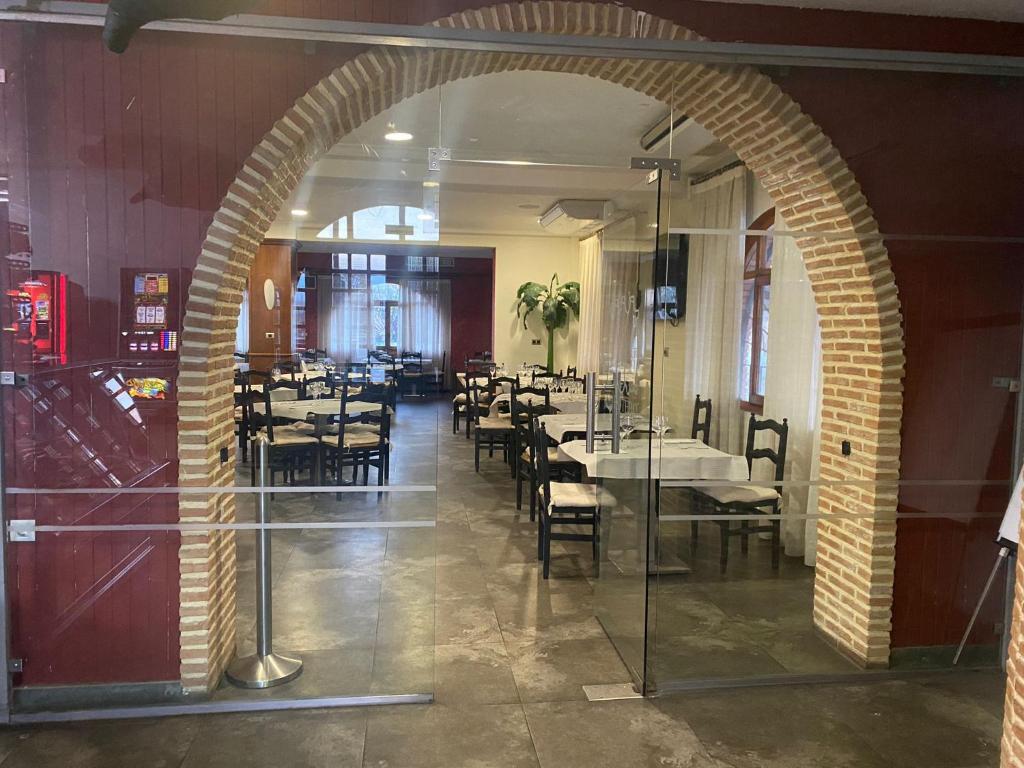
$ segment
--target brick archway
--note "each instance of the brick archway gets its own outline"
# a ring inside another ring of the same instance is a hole
[[[253,151],[228,192],[207,234],[190,289],[183,333],[179,382],[180,482],[183,486],[232,486],[235,460],[221,464],[219,450],[232,444],[232,357],[239,306],[254,253],[281,207],[316,160],[349,132],[406,97],[469,76],[511,70],[557,71],[593,77],[623,85],[680,108],[732,148],[759,179],[790,227],[823,233],[797,239],[816,295],[822,329],[823,386],[821,480],[893,480],[898,476],[903,350],[900,310],[893,273],[873,215],[850,170],[820,128],[770,79],[749,67],[492,53],[373,48],[340,67],[302,96]],[[823,514],[856,513],[860,518],[819,521],[814,624],[842,650],[867,666],[884,665],[888,659],[895,539],[896,487],[879,490],[864,482],[857,487],[821,487],[819,504]],[[186,537],[182,549],[182,680],[187,689],[202,690],[216,681],[234,645],[234,574],[229,535]],[[700,36],[675,24],[611,4],[528,0],[455,14],[435,23],[440,26],[504,31],[699,40]],[[221,522],[234,519],[233,495],[182,496],[182,521]],[[842,456],[842,441],[852,442],[852,457]]]

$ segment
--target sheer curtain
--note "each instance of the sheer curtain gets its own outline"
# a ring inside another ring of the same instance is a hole
[[[577,349],[577,368],[581,375],[586,372],[597,371],[600,365],[601,353],[602,277],[602,252],[603,234],[599,233],[579,242],[581,280],[581,311]]]
[[[729,453],[743,454],[746,416],[739,408],[739,375],[741,346],[744,238],[735,232],[746,227],[746,168],[738,167],[692,188],[695,219],[692,223],[693,228],[732,230],[730,234],[705,234],[690,236],[684,357],[684,403],[692,404],[697,394],[713,400],[713,420],[710,439],[711,444]]]
[[[771,274],[771,302],[768,335],[768,358],[763,415],[779,421],[786,417],[789,426],[785,480],[805,483],[818,477],[818,441],[821,392],[821,342],[816,303],[801,253],[791,237],[775,238]],[[813,564],[815,521],[800,519],[795,516],[815,513],[817,509],[817,488],[800,485],[784,491],[782,535],[786,554],[793,556],[803,556],[807,564]],[[754,471],[758,480],[771,478],[771,466],[760,461],[761,466]],[[788,229],[780,221],[776,229]]]
[[[642,296],[638,296],[638,262],[640,247],[637,238],[637,223],[635,218],[630,217],[611,224],[604,230],[601,249],[600,312],[597,330],[600,336],[598,365],[591,370],[606,372],[614,366],[635,370],[645,349]]]
[[[249,294],[248,290],[244,290],[242,296],[241,304],[236,329],[236,336],[235,351],[241,353],[248,353],[250,345],[249,312]]]
[[[325,348],[328,356],[337,361],[362,361],[366,359],[367,351],[371,346],[370,299],[369,290],[333,290],[331,276],[322,276],[318,283],[317,297],[318,305],[318,330],[321,347]]]
[[[431,360],[429,366],[425,363],[425,369],[431,366],[439,369],[444,355],[451,352],[451,284],[448,280],[426,279],[404,279],[399,282],[401,289],[402,327],[401,351],[421,352],[425,360]]]

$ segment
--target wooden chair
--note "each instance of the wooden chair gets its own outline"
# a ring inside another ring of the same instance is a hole
[[[754,525],[750,518],[760,514],[779,515],[781,507],[782,482],[784,477],[788,430],[788,419],[783,419],[782,423],[769,419],[758,420],[752,413],[748,425],[745,455],[748,466],[748,477],[752,471],[754,461],[763,459],[771,462],[775,466],[774,479],[777,484],[773,487],[751,486],[708,486],[694,488],[699,500],[709,506],[715,516],[738,515],[748,518],[739,521],[739,527],[733,528],[731,520],[719,520],[721,545],[720,567],[723,574],[727,567],[729,548],[729,539],[734,536],[742,536],[741,545],[743,554],[748,554],[750,534],[771,533],[772,567],[775,571],[779,568],[781,544],[781,521],[775,518],[765,525]],[[770,431],[777,436],[777,448],[755,448],[758,432]],[[692,546],[696,546],[697,539],[692,529]]]
[[[275,379],[264,385],[263,391],[269,395],[271,400],[278,401],[289,401],[300,400],[304,387],[302,381],[286,379]]]
[[[577,367],[567,367],[564,376],[566,378],[574,379],[578,377],[578,371]]]
[[[500,376],[502,377],[491,377],[488,383],[487,393],[488,397],[484,415],[497,416],[508,416],[511,410],[511,405],[508,411],[498,412],[489,405],[500,395],[505,393],[506,385],[510,394],[514,392],[519,386],[520,382],[518,377]]]
[[[493,457],[496,444],[501,446],[504,460],[508,463],[512,431],[511,422],[496,416],[484,415],[484,411],[489,411],[487,405],[481,402],[481,389],[478,379],[474,379],[470,385],[470,416],[474,429],[475,468],[478,473],[480,469],[480,452],[482,447],[486,442],[489,457]]]
[[[596,485],[568,482],[552,482],[547,450],[549,441],[546,431],[536,418],[533,424],[535,469],[538,480],[538,496],[540,503],[538,518],[538,559],[543,560],[543,579],[549,579],[551,554],[551,542],[557,540],[580,541],[591,541],[595,575],[599,575],[600,563],[600,520],[602,507],[614,507],[616,502],[613,496]],[[581,526],[590,528],[590,534],[557,532],[556,526]]]
[[[699,434],[701,440],[705,445],[709,445],[712,414],[712,399],[702,400],[699,393],[696,397],[693,412],[691,435],[691,439],[697,439]]]
[[[470,430],[469,426],[470,420],[469,414],[470,412],[469,391],[471,383],[479,379],[485,380],[485,388],[489,388],[489,383],[490,375],[485,372],[471,372],[467,371],[465,374],[465,383],[463,387],[463,391],[457,393],[453,399],[453,434],[457,434],[460,430],[460,421],[463,416],[467,419],[466,434],[466,439],[469,439]]]
[[[266,435],[269,442],[268,451],[269,458],[268,469],[271,486],[275,485],[276,472],[283,472],[285,481],[294,484],[297,471],[308,470],[311,484],[316,482],[318,438],[303,433],[281,423],[276,424],[273,416],[270,389],[260,393],[253,391],[242,397],[247,414],[246,419],[249,427],[249,436],[252,444],[251,483],[255,487],[259,460],[257,441],[261,435]],[[263,412],[258,411],[255,406],[258,402],[263,402]]]
[[[343,384],[339,407],[336,434],[325,434],[320,437],[320,460],[324,484],[333,470],[336,485],[344,484],[343,469],[352,468],[352,478],[349,484],[358,484],[359,470],[363,469],[363,485],[368,485],[370,467],[376,467],[378,475],[378,486],[383,486],[389,477],[391,440],[390,436],[391,418],[389,404],[390,395],[387,391],[367,392],[365,388],[360,395],[360,403],[372,403],[380,407],[356,414],[348,413],[349,396],[347,386]]]
[[[534,370],[532,374],[532,385],[539,385],[556,386],[560,378],[559,374]]]
[[[336,381],[334,376],[324,375],[307,378],[300,382],[301,385],[299,397],[300,400],[318,399],[334,399],[336,396]]]
[[[296,381],[296,374],[301,371],[301,364],[289,359],[285,359],[275,362],[273,368],[277,369],[282,375],[288,375],[292,381]]]
[[[530,501],[530,521],[535,520],[537,491],[537,478],[535,469],[533,423],[540,416],[551,413],[549,389],[527,387],[514,390],[511,402],[512,439],[513,443],[513,477],[516,482],[516,508],[521,511],[523,498],[522,486],[524,480],[529,483]],[[549,466],[557,462],[557,447],[552,458],[549,454]]]

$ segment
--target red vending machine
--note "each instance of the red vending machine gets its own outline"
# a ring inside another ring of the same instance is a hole
[[[63,273],[46,271],[32,271],[27,279],[23,279],[7,290],[9,326],[4,329],[11,335],[16,356],[26,361],[30,360],[33,366],[59,366],[68,364],[68,279]]]

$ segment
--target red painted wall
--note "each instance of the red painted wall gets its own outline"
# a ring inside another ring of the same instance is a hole
[[[321,45],[310,55],[301,43],[142,32],[124,57],[104,53],[96,29],[0,23],[0,62],[8,81],[0,90],[0,176],[9,176],[10,204],[0,203],[0,221],[8,221],[6,287],[10,286],[11,253],[31,251],[32,268],[64,271],[78,288],[73,311],[73,364],[62,370],[30,370],[34,387],[56,381],[59,407],[82,430],[95,429],[96,454],[135,483],[174,484],[176,448],[171,404],[147,417],[146,428],[112,427],[91,371],[117,365],[118,273],[123,266],[190,267],[226,187],[253,146],[297,97],[358,48]],[[826,70],[791,70],[779,82],[831,136],[860,181],[884,232],[1022,235],[1024,197],[1021,193],[1021,83],[995,79]],[[75,538],[76,546],[19,555],[12,567],[20,585],[12,605],[16,645],[30,660],[23,683],[160,679],[177,673],[176,541],[131,543]],[[636,4],[716,39],[1015,53],[1024,51],[1021,29],[1012,25],[759,8],[698,2],[644,2]],[[973,413],[968,389],[950,389],[938,402],[917,400],[911,383],[944,377],[948,363],[928,355],[938,330],[914,318],[926,317],[934,296],[912,290],[934,257],[948,260],[947,279],[961,283],[1000,270],[958,244],[928,243],[924,262],[903,241],[889,240],[909,326],[921,329],[908,336],[908,424],[928,424],[904,435],[904,465],[926,473],[929,447],[958,430],[946,422],[919,418],[920,414]],[[4,421],[9,485],[94,485],[102,481],[76,468],[80,462],[70,447],[58,448],[50,414],[8,404]],[[270,12],[331,18],[419,23],[477,3],[444,0],[347,2],[285,0],[267,4]],[[82,499],[82,508],[19,496],[15,514],[40,518],[68,512],[68,519],[156,519],[173,514],[173,502],[143,506]],[[941,569],[948,557],[946,543],[922,543],[909,570],[906,543],[919,535],[901,530],[896,612],[899,629],[902,613],[923,602],[922,573]],[[459,355],[490,347],[491,278],[452,292],[463,305]],[[31,626],[59,626],[44,655]],[[121,655],[72,649],[106,648],[115,636],[124,643]],[[946,641],[928,633],[905,637],[910,643]]]

